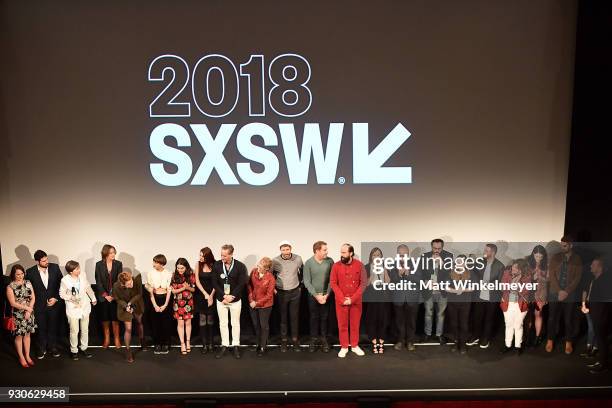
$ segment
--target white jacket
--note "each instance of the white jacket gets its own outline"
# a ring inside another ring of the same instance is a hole
[[[79,319],[91,313],[91,302],[96,299],[95,295],[84,273],[80,273],[78,279],[73,278],[70,274],[65,275],[61,280],[60,291],[60,297],[65,300],[66,308],[66,313],[69,318],[74,318]],[[75,294],[73,297],[73,287]]]

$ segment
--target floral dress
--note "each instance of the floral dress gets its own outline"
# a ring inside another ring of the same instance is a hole
[[[186,289],[174,295],[173,308],[173,317],[178,320],[185,320],[193,318],[194,301],[192,292]],[[171,283],[172,289],[177,289],[183,286],[183,284],[186,280],[185,275],[179,275],[177,279],[173,279],[172,284]],[[189,284],[191,287],[195,287],[195,274],[191,273],[189,276]]]
[[[12,332],[13,336],[23,336],[29,333],[34,333],[37,326],[34,315],[32,312],[29,320],[25,320],[25,310],[13,308],[13,312],[12,312],[15,322],[16,329]],[[33,288],[31,282],[26,279],[22,285],[15,282],[10,282],[9,287],[13,290],[15,301],[20,304],[29,304],[32,298],[33,292]]]

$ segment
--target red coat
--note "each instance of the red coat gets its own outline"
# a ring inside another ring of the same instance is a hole
[[[332,267],[330,278],[330,285],[335,295],[335,302],[339,305],[343,304],[345,297],[350,297],[352,304],[361,304],[363,291],[367,283],[367,278],[365,268],[361,261],[353,258],[351,264],[345,264],[340,261],[336,262]]]
[[[518,293],[518,302],[521,313],[527,311],[530,294],[530,290],[524,289]],[[509,302],[509,290],[504,290],[502,293],[502,298],[500,304],[502,311],[505,312],[508,310]],[[504,283],[509,283],[512,281],[511,274],[511,266],[507,267],[503,274],[501,282]],[[522,276],[519,283],[525,284],[531,282],[531,276],[529,275]]]
[[[248,285],[248,299],[250,304],[253,301],[257,302],[255,308],[264,308],[271,307],[273,304],[274,291],[276,282],[274,277],[271,272],[266,272],[261,279],[257,268],[254,268],[251,273]]]

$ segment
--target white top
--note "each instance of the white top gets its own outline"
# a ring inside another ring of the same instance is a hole
[[[39,273],[42,281],[46,289],[48,288],[48,283],[49,277],[48,268],[41,269],[43,268],[38,267]]]
[[[147,290],[152,291],[159,288],[169,290],[171,289],[171,282],[172,276],[171,272],[165,269],[161,271],[157,271],[156,269],[153,269],[148,272],[147,277],[147,281],[145,285]]]
[[[68,317],[79,319],[91,313],[91,302],[95,300],[96,298],[90,284],[87,279],[86,274],[80,273],[78,278],[74,279],[69,273],[62,278],[60,286],[60,297],[65,300],[66,308],[66,313]]]

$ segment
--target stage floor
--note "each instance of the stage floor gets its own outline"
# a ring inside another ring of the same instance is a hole
[[[541,349],[527,351],[521,356],[499,354],[499,346],[485,350],[472,348],[466,356],[451,354],[450,346],[418,345],[415,352],[398,352],[389,347],[382,356],[370,354],[360,358],[351,353],[344,359],[337,358],[336,351],[325,354],[321,352],[309,353],[305,347],[301,353],[292,352],[282,353],[275,347],[262,359],[243,346],[243,359],[237,360],[230,354],[219,360],[210,354],[202,355],[197,347],[187,356],[181,356],[177,347],[167,355],[154,355],[152,351],[136,353],[134,364],[124,363],[122,351],[92,347],[93,359],[73,361],[66,356],[36,360],[36,367],[25,369],[19,367],[13,355],[4,348],[0,356],[0,384],[7,386],[70,386],[70,401],[93,402],[181,401],[186,399],[251,400],[305,399],[352,398],[359,396],[388,396],[394,399],[405,399],[554,398],[612,397],[612,372],[596,375],[589,374],[583,358],[576,353],[568,357],[559,350],[549,355]]]

